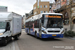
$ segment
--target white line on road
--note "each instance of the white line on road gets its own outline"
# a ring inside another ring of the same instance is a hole
[[[15,45],[13,41],[12,46],[13,50],[15,50]]]
[[[13,50],[19,50],[19,48],[17,42],[13,42],[12,44],[13,46]]]

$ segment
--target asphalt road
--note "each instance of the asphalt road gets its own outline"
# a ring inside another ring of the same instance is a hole
[[[4,46],[0,45],[0,50],[75,50],[75,40],[64,38],[48,39],[38,39],[33,36],[27,35],[26,34],[24,31],[25,30],[22,30],[22,34],[19,39],[19,40],[14,41],[14,40],[10,42],[7,46]]]

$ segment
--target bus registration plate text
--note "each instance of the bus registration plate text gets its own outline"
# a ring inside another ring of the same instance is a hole
[[[53,35],[51,36],[55,36],[57,35]]]

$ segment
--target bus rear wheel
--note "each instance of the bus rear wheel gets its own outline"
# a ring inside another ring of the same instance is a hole
[[[37,39],[37,32],[35,30],[35,36]]]
[[[29,35],[29,33],[26,34]]]

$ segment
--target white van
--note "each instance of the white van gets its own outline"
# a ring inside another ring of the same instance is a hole
[[[14,39],[18,39],[18,38],[21,34],[22,22],[22,16],[18,14],[11,12],[0,12],[0,43],[3,43],[5,46],[8,42],[8,41],[12,40],[12,36]]]

